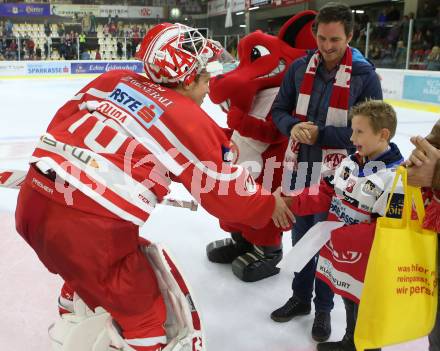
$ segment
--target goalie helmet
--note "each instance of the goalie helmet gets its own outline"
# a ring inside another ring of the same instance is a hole
[[[200,72],[206,68],[209,62],[215,60],[222,50],[221,45],[214,41],[204,38],[198,30],[181,24],[162,23],[151,28],[145,36],[135,57],[143,62],[145,71],[148,78],[154,82],[175,85],[179,83],[190,84]]]

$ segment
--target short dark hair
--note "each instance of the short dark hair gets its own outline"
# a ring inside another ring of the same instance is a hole
[[[397,118],[396,113],[392,106],[385,102],[381,100],[367,100],[351,108],[350,113],[350,120],[355,116],[363,116],[368,118],[371,126],[374,132],[377,133],[384,128],[389,130],[390,134],[390,140],[394,137],[396,131],[397,123]]]
[[[316,35],[319,23],[342,22],[346,36],[348,36],[353,32],[354,26],[354,16],[351,9],[348,5],[340,3],[334,2],[330,2],[321,7],[315,19],[313,26],[313,30]]]

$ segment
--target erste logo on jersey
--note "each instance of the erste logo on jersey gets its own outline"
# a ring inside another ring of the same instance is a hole
[[[141,124],[148,129],[160,118],[164,111],[153,101],[139,92],[125,84],[121,83],[120,82],[108,97],[107,99],[111,101],[116,105],[122,108],[128,112]]]

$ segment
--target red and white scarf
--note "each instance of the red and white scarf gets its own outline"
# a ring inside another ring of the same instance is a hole
[[[350,47],[348,46],[340,63],[335,78],[326,119],[326,126],[345,127],[348,125],[348,116],[350,89],[350,85],[352,68],[352,55]],[[309,61],[300,89],[294,116],[302,122],[307,121],[307,114],[314,81],[317,69],[322,59],[320,52],[316,51]],[[335,169],[339,164],[347,155],[346,149],[339,149],[323,146],[322,149],[322,157],[321,176],[326,176],[333,173]],[[290,138],[284,161],[284,167],[291,171],[296,172],[298,168],[298,156],[300,143]]]

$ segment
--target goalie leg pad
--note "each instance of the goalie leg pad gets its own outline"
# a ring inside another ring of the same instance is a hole
[[[53,351],[108,351],[111,341],[106,329],[106,323],[111,319],[110,314],[100,307],[96,308],[95,311],[90,310],[84,302],[75,294],[73,301],[73,312],[61,315],[57,322],[50,326],[48,331],[52,346]]]
[[[207,256],[210,261],[216,263],[231,263],[239,256],[244,254],[252,249],[253,245],[243,238],[240,233],[231,233],[231,238],[227,238],[220,240],[214,241],[207,245],[206,250]]]
[[[159,245],[153,243],[143,247],[142,250],[149,261],[157,277],[159,288],[164,298],[167,309],[167,319],[165,326],[168,342],[163,351],[203,351],[203,341],[200,318],[193,301],[188,287],[184,279],[167,252]]]
[[[241,280],[247,282],[255,282],[279,273],[280,269],[276,266],[281,260],[283,255],[282,246],[257,246],[255,244],[253,250],[236,258],[232,263],[232,272]]]

